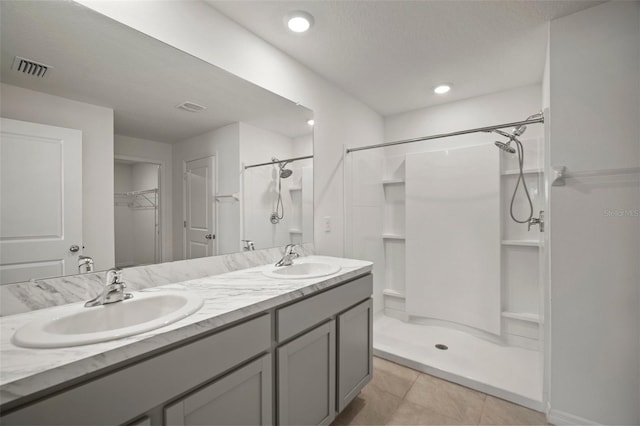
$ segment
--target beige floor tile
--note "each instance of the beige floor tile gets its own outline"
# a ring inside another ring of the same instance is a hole
[[[485,394],[422,373],[416,380],[414,384],[405,397],[406,400],[424,407],[434,412],[456,420],[460,424],[478,424],[482,414],[485,398]]]
[[[458,420],[442,415],[420,405],[419,405],[404,400],[389,420],[387,425],[455,425],[460,424]]]
[[[402,401],[400,397],[381,390],[369,383],[360,393],[343,411],[336,419],[332,425],[385,425]]]
[[[419,372],[411,369],[374,356],[373,366],[374,370],[373,378],[371,384],[379,389],[390,393],[399,397],[404,397],[420,374]]]
[[[547,425],[546,417],[543,413],[532,410],[491,396],[487,396],[480,422],[481,425]]]

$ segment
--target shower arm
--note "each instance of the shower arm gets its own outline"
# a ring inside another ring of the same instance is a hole
[[[352,152],[372,149],[385,147],[404,144],[424,141],[448,137],[483,132],[492,132],[503,128],[518,127],[529,124],[544,123],[544,117],[542,113],[538,113],[525,120],[521,121],[490,126],[463,130],[449,133],[432,135],[418,138],[402,140],[360,147],[346,149],[346,153],[348,154]]]

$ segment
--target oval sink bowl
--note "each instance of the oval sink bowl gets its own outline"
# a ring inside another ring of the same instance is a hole
[[[83,345],[117,339],[145,332],[171,324],[194,313],[202,307],[203,299],[196,294],[184,291],[161,290],[156,292],[134,292],[134,297],[124,301],[95,307],[85,308],[83,303],[71,306],[54,317],[29,323],[18,329],[13,336],[13,343],[19,346],[33,348],[51,348]]]
[[[340,271],[341,267],[339,265],[322,263],[315,263],[310,262],[306,263],[299,263],[288,266],[276,267],[263,271],[263,274],[270,278],[291,279],[301,279],[314,278],[331,275]]]

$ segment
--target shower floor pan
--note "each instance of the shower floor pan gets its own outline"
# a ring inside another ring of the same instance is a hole
[[[381,315],[374,319],[373,337],[374,355],[470,388],[540,411],[544,409],[542,397],[542,352],[496,344],[455,329],[438,326],[407,323],[397,319]],[[447,350],[436,349],[435,344],[443,344],[447,346]]]

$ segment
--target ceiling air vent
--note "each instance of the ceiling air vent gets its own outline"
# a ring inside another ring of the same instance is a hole
[[[199,112],[203,111],[207,109],[207,107],[191,102],[187,101],[180,104],[176,105],[176,108],[184,110],[190,112]]]
[[[51,66],[36,62],[32,60],[16,56],[13,63],[12,69],[22,73],[36,77],[43,78],[46,76],[48,71],[52,68]]]

